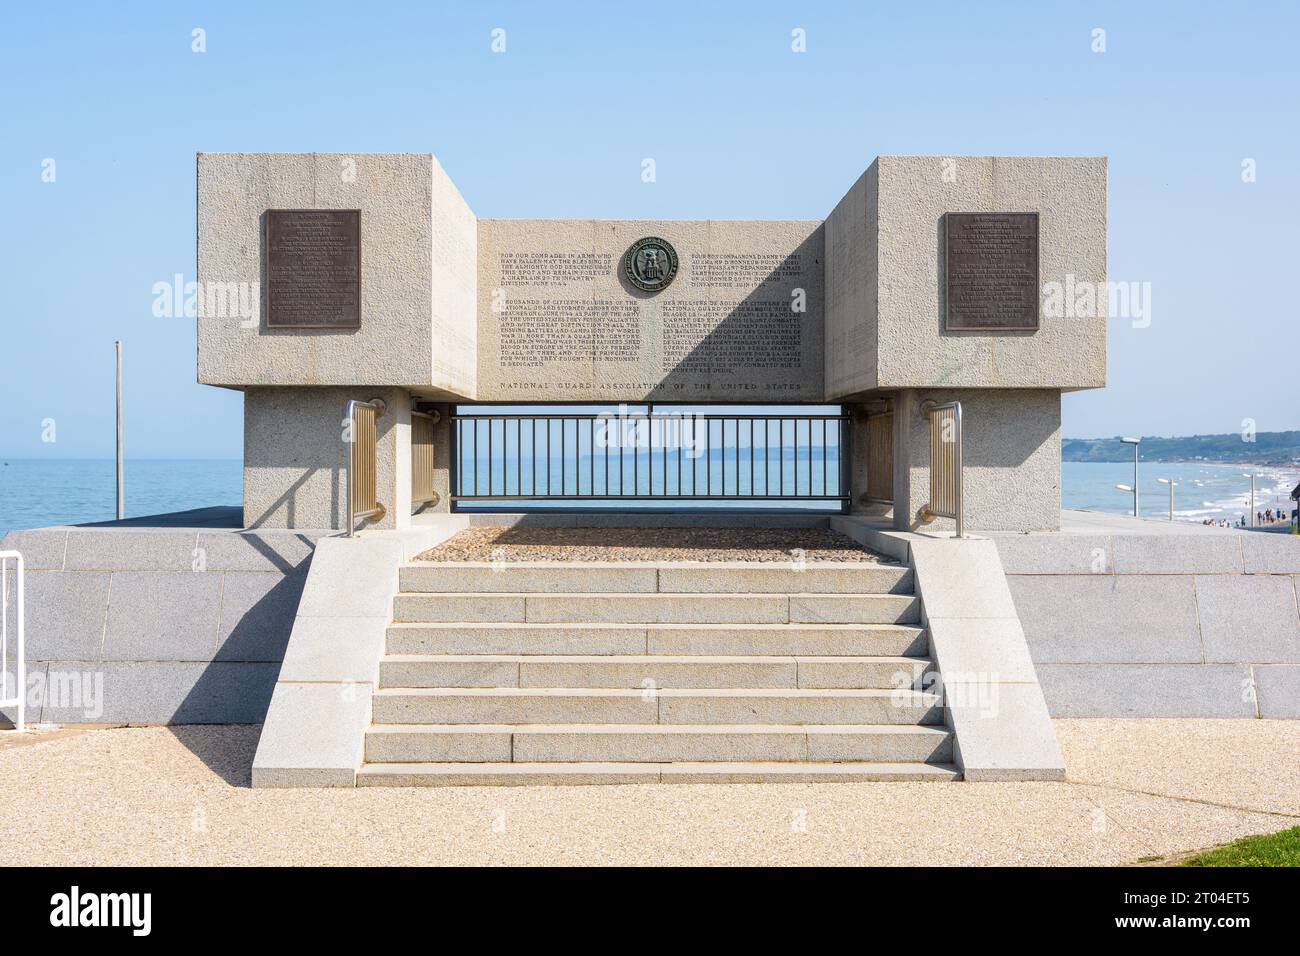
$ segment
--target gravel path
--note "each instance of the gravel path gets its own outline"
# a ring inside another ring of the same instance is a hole
[[[0,837],[10,864],[627,864],[1119,864],[1160,857],[1295,825],[1300,817],[1300,722],[1231,720],[1063,720],[1055,722],[1068,758],[1071,783],[896,783],[702,786],[668,785],[590,787],[309,790],[250,790],[247,779],[259,729],[246,727],[116,729],[47,735],[41,742],[0,748]]]
[[[438,546],[419,555],[416,560],[437,561],[727,561],[789,562],[799,549],[807,561],[883,562],[888,560],[864,548],[845,535],[828,529],[700,528],[513,528],[485,527],[464,530]]]

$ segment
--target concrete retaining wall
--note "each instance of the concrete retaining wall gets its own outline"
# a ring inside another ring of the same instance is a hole
[[[1101,716],[1300,717],[1300,613],[1297,609],[1297,590],[1300,586],[1300,537],[1198,528],[1186,533],[1119,533],[1006,536],[995,539],[1051,714],[1063,717]]]
[[[21,551],[25,560],[29,722],[138,724],[259,723],[264,718],[284,653],[316,540],[329,532],[114,528],[54,528],[8,533],[0,548]],[[11,721],[15,715],[5,710],[2,720]]]
[[[299,604],[309,560],[324,531],[121,528],[51,528],[9,533],[0,548],[20,550],[26,558],[29,720],[62,723],[256,723],[264,720]],[[1195,528],[1184,533],[1144,532],[1144,521],[1135,533],[1064,533],[996,536],[994,540],[1048,707],[1054,716],[1300,717],[1300,537]],[[474,523],[503,523],[514,516],[475,516]],[[855,519],[836,517],[830,523],[841,531]],[[881,533],[873,546],[889,548],[889,536]],[[561,516],[529,516],[529,522],[555,520]]]

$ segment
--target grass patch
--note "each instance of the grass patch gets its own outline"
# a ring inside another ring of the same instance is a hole
[[[1247,837],[1204,852],[1183,861],[1182,866],[1300,866],[1300,825],[1276,833]]]

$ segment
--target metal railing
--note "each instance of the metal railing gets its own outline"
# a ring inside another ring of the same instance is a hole
[[[922,407],[928,416],[930,429],[930,490],[929,501],[923,510],[927,516],[951,518],[955,520],[956,537],[964,537],[962,421],[961,402],[937,404],[927,402]]]
[[[589,501],[731,502],[739,505],[778,501],[846,503],[849,499],[848,415],[840,414],[701,414],[657,411],[650,405],[644,413],[583,413],[525,414],[485,410],[452,415],[452,501]]]
[[[17,708],[15,727],[21,732],[25,730],[26,691],[24,597],[24,562],[21,554],[16,551],[0,551],[0,676],[0,706]],[[11,592],[14,596],[15,620],[13,643],[15,654],[14,683],[11,690],[10,665],[10,649],[11,643],[9,621],[10,616]]]
[[[440,417],[437,413],[431,414],[413,411],[411,425],[411,465],[412,469],[411,482],[412,506],[415,507],[436,501],[439,497],[434,485],[434,428]]]
[[[377,501],[377,440],[376,417],[383,407],[381,402],[350,401],[347,405],[344,419],[347,447],[347,534],[354,537],[357,520],[373,517],[382,518],[386,512],[384,505]]]

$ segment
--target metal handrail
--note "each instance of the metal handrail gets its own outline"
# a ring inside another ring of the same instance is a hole
[[[867,485],[865,497],[868,502],[892,504],[894,499],[893,486],[894,462],[893,464],[894,411],[868,414],[866,421],[867,453]]]
[[[435,464],[434,441],[434,427],[440,419],[441,415],[412,411],[411,437],[412,487],[412,507],[437,501],[439,496],[434,486],[434,468]]]
[[[21,732],[25,730],[26,688],[25,655],[24,586],[24,560],[19,551],[0,551],[0,676],[0,706],[17,706],[16,729]],[[11,558],[14,562],[16,625],[16,686],[14,696],[10,697],[8,684],[9,680],[8,658],[9,648],[9,589],[7,563]]]
[[[964,479],[962,429],[962,407],[959,401],[941,404],[926,402],[922,406],[928,417],[930,429],[930,500],[922,509],[924,514],[931,517],[947,517],[955,520],[955,531],[958,538],[964,537]]]
[[[384,505],[377,501],[377,434],[375,420],[382,408],[382,402],[348,401],[344,421],[349,423],[347,435],[348,452],[347,459],[347,536],[354,537],[358,518],[382,517],[387,513]],[[358,445],[362,451],[358,457]]]

